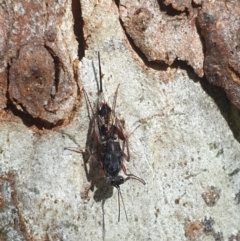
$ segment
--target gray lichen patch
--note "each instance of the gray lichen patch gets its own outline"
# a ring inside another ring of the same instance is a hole
[[[28,240],[25,225],[23,222],[21,215],[19,212],[18,205],[16,197],[17,194],[14,185],[13,175],[10,175],[6,177],[0,177],[0,190],[1,202],[2,206],[0,206],[0,240],[4,240],[8,241],[9,240],[24,241]]]
[[[210,206],[215,206],[218,201],[220,197],[221,191],[219,188],[212,186],[209,187],[208,186],[206,191],[202,193],[202,197],[207,205]]]

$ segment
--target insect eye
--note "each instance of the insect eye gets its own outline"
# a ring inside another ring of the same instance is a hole
[[[106,183],[109,185],[114,186],[115,184],[115,179],[111,177],[107,177],[106,179]]]
[[[124,178],[122,176],[118,176],[116,180],[114,181],[119,185],[120,185],[124,183]]]

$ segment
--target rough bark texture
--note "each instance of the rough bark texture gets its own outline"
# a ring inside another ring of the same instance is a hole
[[[7,48],[8,32],[9,32],[7,27],[10,24],[8,20],[7,12],[4,12],[1,7],[0,22],[0,37],[1,35],[0,42],[0,108],[2,109],[6,107],[6,103],[7,99],[6,97],[7,89],[7,58],[5,58],[5,56],[7,52]]]
[[[203,75],[203,68],[210,82],[225,88],[230,99],[237,105],[238,68],[237,35],[239,3],[235,1],[192,1],[188,0],[142,1],[83,0],[79,1],[21,1],[0,2],[0,119],[0,241],[7,241],[110,240],[230,240],[239,240],[240,185],[239,142],[239,112],[227,100],[223,92],[198,78]],[[94,152],[90,156],[81,152],[87,145],[93,145],[94,134],[91,128],[92,112],[82,93],[83,86],[95,111],[98,89],[98,71],[97,50],[101,53],[104,92],[112,104],[112,98],[119,83],[116,113],[129,133],[130,162],[124,162],[128,171],[146,180],[146,186],[132,179],[120,186],[128,217],[127,222],[121,204],[121,219],[118,223],[118,191],[106,184]],[[70,147],[80,151],[80,153],[64,149]],[[87,192],[91,182],[95,189]],[[196,17],[199,33],[195,24]]]
[[[199,14],[197,20],[202,35],[204,39],[204,43],[206,48],[206,53],[204,63],[204,71],[210,83],[223,87],[231,101],[240,109],[240,43],[239,45],[240,37],[240,1],[205,1]]]
[[[176,14],[173,16],[169,16],[167,11],[164,11],[165,4],[169,5],[171,1],[164,1],[164,4],[154,0],[150,1],[143,1],[121,0],[119,4],[120,16],[127,33],[131,37],[135,44],[145,55],[149,61],[162,61],[170,65],[176,60],[186,61],[201,78],[203,75],[203,55],[202,46],[195,24],[195,17],[192,13],[191,16],[187,16],[186,12]],[[185,1],[177,1],[178,3],[175,2],[171,4],[180,11],[184,11],[190,3],[182,3]]]
[[[1,86],[0,101],[0,106],[2,110],[7,107],[19,115],[26,119],[31,119],[35,126],[47,128],[54,127],[69,121],[72,110],[76,107],[77,89],[77,83],[74,77],[74,61],[77,53],[73,53],[71,48],[67,44],[66,30],[63,28],[72,27],[63,23],[64,19],[63,14],[69,3],[65,1],[61,3],[39,1],[31,2],[22,0],[17,2],[12,1],[3,2],[1,6],[1,34],[1,57],[3,60],[1,63],[1,77],[0,82]],[[68,36],[74,41],[73,33]]]
[[[171,4],[171,6],[175,9],[179,11],[184,11],[188,10],[192,8],[191,3],[193,1],[189,0],[165,0],[163,1],[166,6],[167,6]]]

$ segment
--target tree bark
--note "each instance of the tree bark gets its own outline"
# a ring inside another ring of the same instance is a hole
[[[221,40],[231,39],[236,42],[237,23],[233,27],[230,22],[236,20],[239,7],[238,1],[200,1],[196,0],[134,1],[89,0],[57,1],[9,1],[0,4],[0,108],[1,112],[0,133],[0,241],[25,240],[116,240],[236,240],[239,236],[239,205],[240,201],[239,186],[239,113],[237,108],[229,102],[223,90],[213,86],[204,77],[204,70],[211,83],[216,76],[215,84],[228,90],[227,95],[238,108],[237,88],[229,88],[238,85],[237,49],[229,58],[232,46]],[[120,186],[128,218],[127,222],[121,202],[121,219],[118,223],[118,190],[106,184],[96,153],[82,153],[87,146],[94,148],[93,114],[83,91],[84,87],[94,112],[97,108],[99,81],[97,51],[101,54],[103,90],[111,106],[114,94],[119,84],[116,108],[116,114],[129,135],[130,162],[123,160],[128,172],[145,179],[146,185],[132,179]],[[228,76],[227,81],[219,85],[222,76]],[[217,12],[221,8],[221,17]],[[216,62],[207,61],[205,57]],[[92,184],[94,189],[88,191]],[[75,152],[65,148],[79,151]]]

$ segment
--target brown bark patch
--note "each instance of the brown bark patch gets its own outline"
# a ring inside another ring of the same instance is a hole
[[[240,110],[240,37],[240,1],[229,1],[227,2],[222,0],[214,1],[210,1],[206,0],[203,4],[202,8],[197,18],[197,22],[204,40],[206,50],[204,64],[204,72],[209,82],[220,87],[224,88],[229,98],[236,107]]]
[[[184,12],[178,11],[178,9],[182,10],[191,7],[190,1],[164,1],[164,2],[153,0],[145,0],[140,2],[136,0],[120,0],[119,5],[120,17],[123,23],[124,28],[133,41],[133,42],[141,51],[146,57],[148,61],[163,62],[169,65],[173,64],[175,60],[179,60],[184,61],[193,68],[196,74],[201,77],[203,76],[203,54],[202,45],[194,21],[195,17],[191,8]],[[170,4],[179,8],[173,9],[176,13],[170,16],[166,8],[167,4]],[[190,17],[189,11],[191,11],[191,15]]]

